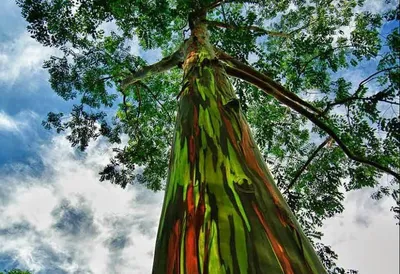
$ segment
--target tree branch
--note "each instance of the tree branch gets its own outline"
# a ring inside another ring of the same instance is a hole
[[[361,81],[357,90],[359,90],[361,86],[365,85],[365,84],[371,80],[372,80],[373,77],[383,72],[389,71],[393,69],[397,69],[400,68],[399,66],[393,66],[395,67],[391,67],[380,70],[372,74],[362,81]]]
[[[282,37],[286,38],[289,37],[289,34],[283,33],[281,32],[269,31],[257,26],[251,25],[253,26],[243,26],[231,25],[223,22],[215,21],[210,21],[206,20],[205,23],[206,23],[210,26],[214,26],[227,29],[236,29],[249,30],[251,31],[260,33],[261,35],[265,35]]]
[[[302,74],[306,71],[307,68],[310,63],[318,58],[319,58],[334,52],[334,51],[340,49],[353,47],[350,45],[342,45],[344,46],[340,46],[336,47],[323,51],[307,60],[299,71],[297,79],[298,78],[300,78]]]
[[[139,119],[141,110],[141,103],[142,103],[140,91],[138,88],[136,88],[138,100],[138,105],[137,114],[136,118]]]
[[[124,110],[125,115],[128,117],[128,106],[126,102],[126,94],[123,92],[121,92],[123,96],[123,100]]]
[[[254,76],[269,84],[275,92],[275,93],[279,93],[286,97],[290,98],[290,100],[299,104],[317,114],[323,115],[323,112],[311,104],[303,100],[295,94],[291,92],[286,89],[281,85],[269,77],[264,74],[259,72],[250,66],[243,63],[229,55],[217,48],[214,48],[218,58],[223,61],[228,61],[228,64],[236,68]]]
[[[218,7],[225,3],[235,2],[235,0],[218,0],[216,1],[205,8],[205,11],[208,11]],[[244,2],[246,1],[242,1],[240,2]]]
[[[211,10],[218,7],[219,6],[223,4],[224,0],[218,0],[216,1],[205,8],[206,11]]]
[[[126,89],[128,86],[133,84],[140,80],[145,78],[153,74],[157,74],[163,72],[172,68],[182,62],[183,62],[183,47],[181,46],[178,50],[171,55],[162,59],[158,62],[154,64],[144,67],[134,72],[122,81],[121,84],[122,89]]]
[[[333,139],[332,138],[331,135],[324,140],[310,156],[301,168],[298,170],[297,171],[295,175],[289,184],[284,192],[285,193],[289,191],[289,189],[293,187],[297,180],[304,171],[314,159],[317,155],[320,150]]]
[[[157,97],[147,85],[140,81],[139,81],[135,83],[148,91],[148,92],[153,98],[160,106],[169,118],[169,119],[172,123],[173,120],[169,113],[168,112],[165,108],[163,104],[159,101]]]
[[[377,75],[383,72],[389,71],[391,70],[400,68],[399,66],[393,66],[395,67],[391,67],[380,70],[370,75],[359,83],[358,87],[354,93],[354,95],[350,97],[330,103],[328,103],[324,110],[323,109],[322,113],[325,114],[335,106],[338,105],[345,104],[345,103],[357,100],[371,101],[375,100],[383,102],[390,103],[388,104],[400,105],[400,103],[382,99],[378,99],[374,98],[375,95],[368,97],[362,97],[358,96],[358,95],[361,90],[363,86],[373,79]],[[386,90],[388,89],[384,89],[384,91]]]
[[[207,6],[202,10],[207,11],[208,11],[218,7],[225,3],[235,3],[233,2],[240,3],[241,3],[260,4],[255,1],[256,0],[216,0],[216,1]],[[262,2],[261,0],[259,1]]]
[[[259,78],[255,75],[250,74],[246,72],[230,66],[226,66],[225,69],[228,74],[248,82],[259,88],[269,95],[272,95],[281,102],[297,112],[307,118],[317,126],[324,131],[335,140],[338,145],[349,158],[355,161],[374,167],[391,175],[400,180],[400,174],[387,167],[380,164],[371,160],[355,155],[346,145],[335,132],[332,128],[323,121],[315,114],[308,110],[302,105],[281,94],[282,93],[277,94],[273,86]]]
[[[400,104],[399,102],[391,101],[383,99],[377,99],[373,97],[375,96],[367,97],[362,97],[352,96],[338,101],[332,102],[334,103],[329,103],[324,110],[323,113],[326,114],[332,107],[343,104],[353,101],[358,101],[356,100],[363,101],[375,101],[384,102],[389,104],[396,105],[400,106]]]

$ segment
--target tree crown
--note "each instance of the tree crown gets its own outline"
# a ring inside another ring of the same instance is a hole
[[[49,70],[51,87],[65,100],[80,100],[65,121],[62,113],[50,113],[44,127],[67,132],[72,145],[84,150],[92,139],[104,136],[113,144],[121,143],[122,136],[127,135],[129,140],[123,149],[115,149],[115,156],[100,174],[102,180],[109,180],[124,187],[135,179],[153,190],[160,190],[166,174],[176,103],[182,77],[180,66],[183,56],[182,47],[190,35],[192,24],[200,22],[207,25],[211,42],[233,81],[242,109],[253,128],[256,140],[278,183],[309,236],[321,236],[315,230],[325,219],[343,211],[343,187],[346,191],[368,187],[378,187],[375,198],[391,195],[399,203],[398,183],[400,163],[399,74],[400,40],[399,29],[394,26],[399,19],[399,7],[377,14],[362,9],[363,0],[294,0],[272,1],[260,0],[162,0],[158,1],[86,0],[17,0],[33,37],[44,45],[60,48],[61,55],[50,58],[43,66]],[[152,65],[131,50],[131,46],[137,40],[144,50],[161,49],[164,59]],[[383,174],[390,174],[392,185],[381,184]],[[367,74],[359,77],[351,73],[362,69]],[[266,95],[261,83],[269,84],[270,92]],[[105,114],[110,109],[115,110],[115,115],[110,117]],[[399,212],[398,206],[392,209]]]

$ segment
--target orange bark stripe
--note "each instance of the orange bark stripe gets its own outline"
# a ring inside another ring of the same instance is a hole
[[[168,246],[168,254],[167,269],[166,273],[170,274],[174,273],[178,274],[180,273],[179,264],[179,249],[180,229],[180,220],[177,220],[173,228],[173,230],[170,236]],[[175,272],[174,271],[175,268]]]
[[[197,245],[196,232],[195,221],[196,223],[195,214],[195,206],[193,196],[193,182],[191,182],[188,187],[187,196],[187,209],[188,207],[186,226],[185,249],[185,258],[186,272],[184,273],[198,274],[198,268]]]
[[[284,249],[283,248],[277,240],[268,226],[265,221],[264,218],[254,202],[252,203],[253,207],[253,208],[257,215],[270,241],[274,251],[278,258],[283,269],[285,274],[294,274],[294,272],[290,263],[290,261],[286,254]]]
[[[236,140],[234,133],[233,127],[229,119],[227,119],[223,113],[223,109],[222,105],[220,101],[218,101],[218,107],[220,111],[222,119],[223,119],[227,132],[232,144],[237,151],[238,149],[238,148]]]
[[[244,155],[246,163],[248,164],[250,168],[256,172],[258,176],[262,179],[268,190],[272,198],[274,203],[277,207],[278,212],[278,216],[282,224],[285,226],[287,225],[287,221],[282,217],[280,209],[280,203],[281,205],[280,199],[275,190],[267,179],[257,160],[256,161],[256,156],[252,147],[252,141],[249,133],[249,129],[247,125],[243,122],[241,122],[242,134],[241,146],[243,155]]]

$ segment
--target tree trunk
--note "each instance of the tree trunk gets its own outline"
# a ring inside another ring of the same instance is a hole
[[[183,88],[180,95],[175,135],[171,154],[168,179],[158,232],[153,267],[153,274],[162,274],[183,273],[187,274],[208,273],[266,273],[277,274],[326,273],[314,250],[298,224],[275,184],[250,133],[249,127],[241,111],[239,103],[223,67],[218,61],[208,40],[206,26],[200,22],[193,27],[191,37],[186,43]]]

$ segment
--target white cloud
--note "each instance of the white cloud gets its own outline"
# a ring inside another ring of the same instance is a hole
[[[364,5],[360,7],[356,7],[355,10],[356,13],[369,12],[373,14],[382,14],[392,9],[395,9],[398,4],[398,1],[393,1],[393,0],[386,3],[383,1],[372,0],[368,0],[366,1],[365,1]],[[351,18],[351,23],[347,26],[341,27],[338,31],[339,33],[339,30],[343,31],[343,35],[340,35],[348,39],[352,38],[351,37],[351,33],[355,28],[355,17],[353,16],[352,20]],[[336,37],[335,35],[334,43],[336,43],[336,39],[337,39],[339,35],[338,35]]]
[[[9,116],[5,113],[4,112],[0,112],[0,131],[2,130],[7,131],[11,131],[13,132],[18,131],[18,126],[19,128],[18,122],[13,119],[13,118]]]
[[[325,223],[324,228],[325,236],[322,238],[324,243],[332,246],[339,256],[339,265],[346,268],[358,269],[360,274],[374,274],[378,273],[395,274],[399,274],[399,229],[394,218],[394,213],[388,210],[393,204],[393,200],[388,198],[378,202],[371,199],[372,189],[363,189],[348,193],[344,204],[345,208],[344,212],[338,216],[330,219]]]
[[[150,273],[157,226],[162,200],[162,193],[154,193],[139,186],[132,186],[124,190],[107,182],[99,182],[99,171],[111,155],[106,145],[99,142],[89,148],[86,155],[77,154],[63,136],[53,137],[51,144],[42,146],[40,152],[45,168],[42,177],[36,178],[22,174],[11,174],[2,179],[0,192],[7,193],[7,200],[0,204],[0,254],[14,254],[14,259],[19,261],[23,267],[36,271],[49,267],[61,269],[69,273],[80,270],[86,273]]]
[[[149,191],[139,186],[131,186],[124,190],[107,182],[99,182],[97,173],[111,155],[105,143],[99,142],[89,147],[87,153],[83,155],[73,150],[63,136],[55,136],[50,144],[44,145],[39,149],[45,169],[42,176],[37,179],[26,174],[11,174],[3,178],[0,187],[0,192],[7,193],[7,200],[0,203],[0,254],[14,254],[14,259],[22,263],[23,267],[36,271],[58,268],[70,273],[80,270],[86,273],[151,273],[151,268],[156,232],[163,194]],[[326,222],[324,243],[332,245],[339,255],[340,265],[361,270],[359,274],[370,274],[377,273],[394,274],[398,273],[398,228],[389,209],[391,205],[389,199],[380,204],[370,199],[371,189],[349,193],[345,203],[346,209],[343,214]]]
[[[368,11],[372,13],[383,13],[391,9],[395,9],[398,4],[398,1],[390,0],[391,1],[386,1],[380,0],[382,1],[372,0],[368,0],[364,3],[363,7],[360,8],[359,11]]]
[[[25,31],[15,38],[14,39],[5,41],[0,43],[0,82],[11,86],[17,80],[32,80],[31,78],[38,73],[44,71],[42,67],[43,61],[47,59],[52,55],[56,55],[58,51],[54,48],[44,47],[29,36],[29,34]]]
[[[31,111],[23,111],[14,116],[11,116],[6,113],[2,111],[0,111],[0,132],[2,131],[6,131],[14,133],[21,133],[21,129],[22,130],[28,127],[28,124],[29,120],[35,119],[38,117],[37,114]]]

